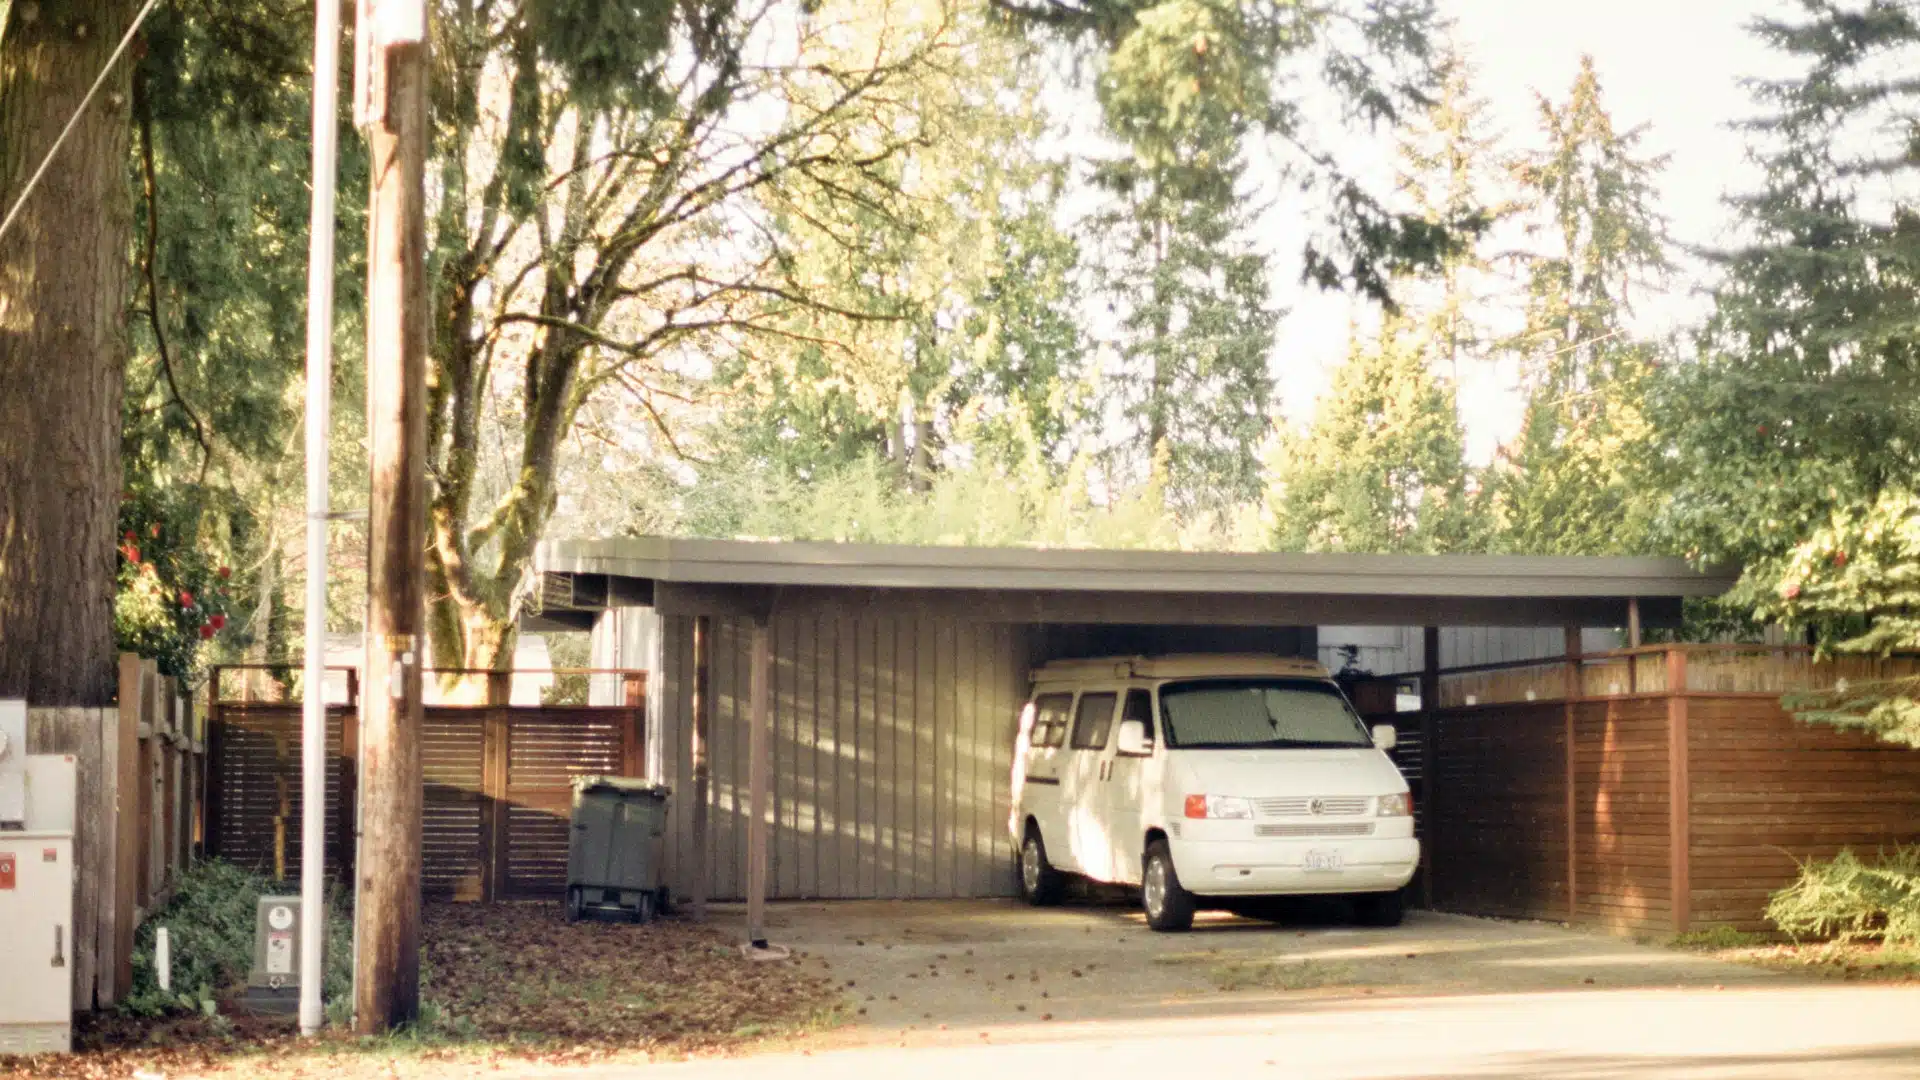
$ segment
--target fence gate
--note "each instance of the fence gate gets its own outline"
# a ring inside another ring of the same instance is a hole
[[[428,706],[420,739],[424,788],[422,853],[424,894],[434,898],[483,901],[561,896],[565,887],[571,778],[583,775],[641,776],[644,772],[644,692],[630,688],[623,706]],[[300,703],[215,701],[209,712],[206,840],[209,853],[290,880],[300,873]],[[357,761],[357,708],[349,705],[328,707],[325,853],[330,869],[351,869]],[[630,685],[644,676],[627,672]]]

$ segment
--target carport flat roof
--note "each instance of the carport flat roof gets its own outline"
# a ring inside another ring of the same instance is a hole
[[[1723,594],[1738,574],[1727,568],[1701,570],[1674,558],[1176,552],[1009,547],[919,546],[643,537],[546,543],[535,554],[546,607],[587,611],[619,603],[650,603],[664,614],[860,613],[885,607],[999,621],[1264,624],[1380,623],[1398,625],[1624,625],[1629,601],[1638,601],[1647,625],[1675,622],[1682,599]]]

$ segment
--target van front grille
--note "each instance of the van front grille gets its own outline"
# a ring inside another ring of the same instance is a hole
[[[1374,830],[1373,823],[1311,823],[1307,824],[1261,824],[1256,826],[1256,836],[1262,838],[1298,838],[1353,837],[1370,836]]]
[[[1260,817],[1349,816],[1365,814],[1369,807],[1370,797],[1341,796],[1337,797],[1292,797],[1259,799],[1254,802]]]

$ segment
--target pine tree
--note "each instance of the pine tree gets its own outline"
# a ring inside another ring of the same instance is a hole
[[[1427,336],[1403,320],[1389,320],[1376,343],[1354,343],[1304,437],[1284,441],[1272,509],[1275,516],[1274,546],[1280,550],[1432,553],[1473,549],[1478,544],[1475,509],[1469,501],[1462,431],[1452,384],[1430,371],[1430,361],[1444,354],[1445,338]]]
[[[1106,343],[1111,361],[1101,375],[1103,417],[1113,418],[1101,440],[1110,482],[1124,487],[1144,484],[1156,463],[1164,469],[1170,505],[1182,512],[1218,510],[1258,493],[1258,451],[1273,393],[1267,362],[1277,318],[1269,297],[1266,261],[1249,240],[1247,214],[1237,188],[1240,169],[1231,164],[1151,168],[1127,159],[1106,164],[1096,174],[1097,183],[1114,197],[1117,205],[1098,218],[1093,230],[1108,239],[1097,266],[1095,292],[1115,314],[1118,324]]]
[[[1633,340],[1629,327],[1633,294],[1661,282],[1669,270],[1663,221],[1655,208],[1655,181],[1665,159],[1640,155],[1644,128],[1617,131],[1605,106],[1597,73],[1587,57],[1564,104],[1541,98],[1539,112],[1546,147],[1518,159],[1513,172],[1548,243],[1529,265],[1525,325],[1505,346],[1519,359],[1529,401],[1517,444],[1504,450],[1494,485],[1508,549],[1524,553],[1593,554],[1634,552],[1646,548],[1653,508],[1636,470],[1643,466],[1650,433],[1644,414],[1645,383],[1657,359],[1653,346]]]
[[[1473,89],[1474,68],[1465,55],[1450,48],[1442,62],[1440,91],[1430,107],[1401,133],[1398,148],[1398,188],[1423,218],[1438,227],[1470,223],[1482,233],[1514,212],[1503,173],[1500,136],[1491,129],[1490,103]],[[1437,368],[1457,384],[1461,379],[1461,364],[1487,360],[1493,342],[1482,308],[1496,288],[1492,264],[1480,250],[1481,236],[1476,236],[1442,259],[1437,268],[1412,276],[1396,289],[1403,309],[1420,311],[1431,325]]]
[[[1920,649],[1914,598],[1920,575],[1920,411],[1920,162],[1913,153],[1912,120],[1920,93],[1908,74],[1920,59],[1920,17],[1908,3],[1802,0],[1798,18],[1760,20],[1755,32],[1799,69],[1797,75],[1752,84],[1765,114],[1745,125],[1766,179],[1761,190],[1732,200],[1752,243],[1720,257],[1725,273],[1698,358],[1664,380],[1653,403],[1660,426],[1673,433],[1662,478],[1675,493],[1665,524],[1677,543],[1701,560],[1739,562],[1745,573],[1730,599],[1759,619],[1812,628],[1827,648],[1870,654]],[[1920,679],[1856,683],[1788,700],[1806,718],[1867,730],[1902,745],[1920,745]]]

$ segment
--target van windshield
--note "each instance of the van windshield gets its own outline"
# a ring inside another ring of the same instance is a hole
[[[1311,679],[1252,678],[1175,682],[1161,686],[1161,709],[1167,745],[1171,748],[1194,749],[1301,748],[1347,748],[1372,746],[1370,735],[1335,686]]]

